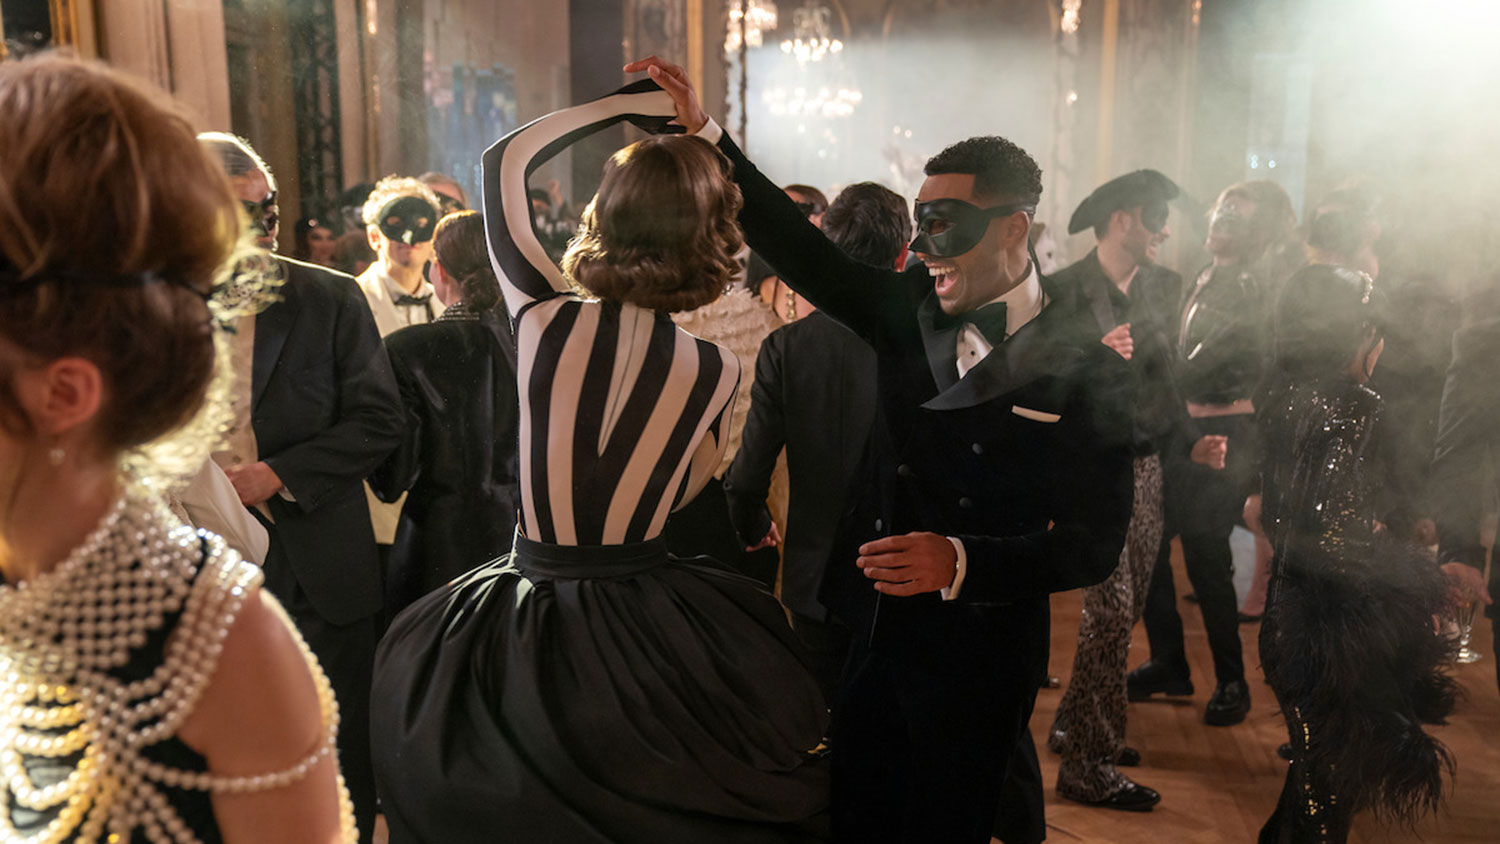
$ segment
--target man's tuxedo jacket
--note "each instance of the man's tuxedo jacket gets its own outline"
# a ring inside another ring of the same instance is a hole
[[[1048,643],[1047,595],[1102,582],[1116,567],[1133,504],[1132,413],[1135,383],[1124,360],[1100,343],[1089,306],[1072,291],[1049,289],[1050,304],[960,379],[955,364],[960,321],[942,315],[920,264],[902,273],[859,264],[830,243],[725,135],[718,143],[731,160],[746,203],[740,219],[748,241],[792,287],[865,340],[877,357],[878,400],[885,424],[874,426],[854,507],[840,529],[820,595],[826,606],[869,637],[871,646],[936,669],[974,670],[977,660],[1011,675],[1018,694],[1045,669]],[[854,563],[859,545],[876,537],[927,530],[963,541],[968,569],[957,599],[944,602],[936,592],[905,598],[881,598]]]
[[[251,420],[260,458],[276,472],[293,501],[276,494],[267,503],[275,523],[267,527],[298,583],[320,616],[332,624],[347,624],[378,612],[381,603],[380,574],[363,480],[399,442],[400,401],[391,369],[365,298],[351,276],[277,256],[286,278],[278,301],[256,316],[253,359]]]
[[[847,506],[876,415],[876,377],[874,352],[862,340],[822,312],[816,312],[776,330],[763,342],[757,360],[751,400],[739,451],[724,480],[731,518],[741,539],[748,545],[758,542],[770,530],[771,518],[765,503],[771,475],[783,445],[787,454],[789,493],[786,533],[783,544],[782,601],[789,609],[807,618],[821,620],[826,612],[818,600],[818,591],[833,549],[834,537]]]
[[[1086,303],[1096,322],[1093,333],[1100,338],[1119,325],[1129,323],[1135,350],[1128,365],[1138,381],[1134,441],[1136,454],[1186,457],[1200,434],[1177,387],[1176,336],[1182,285],[1181,275],[1157,265],[1138,268],[1127,296],[1105,274],[1095,249],[1078,261],[1052,275],[1049,280],[1055,289],[1072,288]]]

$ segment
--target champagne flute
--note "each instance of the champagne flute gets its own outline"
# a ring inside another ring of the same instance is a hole
[[[1482,654],[1469,648],[1479,603],[1478,598],[1471,590],[1465,589],[1461,602],[1456,606],[1455,615],[1459,637],[1459,647],[1454,660],[1459,664],[1471,664],[1482,659]]]

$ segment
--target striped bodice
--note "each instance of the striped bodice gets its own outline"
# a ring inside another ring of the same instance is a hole
[[[520,411],[521,530],[530,540],[563,545],[610,545],[639,542],[659,535],[670,511],[695,497],[712,475],[722,455],[740,368],[731,352],[681,331],[666,315],[629,305],[580,299],[546,255],[532,228],[525,177],[541,162],[578,138],[632,114],[672,115],[672,103],[664,93],[618,94],[541,118],[497,142],[484,156],[484,205],[491,255],[515,323]]]

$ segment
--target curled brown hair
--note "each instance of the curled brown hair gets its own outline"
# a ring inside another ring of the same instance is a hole
[[[33,429],[14,393],[11,374],[21,365],[37,365],[66,356],[82,356],[100,368],[107,392],[97,417],[98,445],[108,454],[144,444],[185,424],[197,411],[214,372],[214,344],[205,297],[241,234],[238,206],[224,171],[202,152],[188,119],[161,95],[106,67],[50,56],[0,64],[0,425],[18,437]]]
[[[477,211],[462,211],[445,216],[439,221],[434,234],[434,249],[437,262],[448,275],[458,284],[463,302],[468,309],[477,313],[493,309],[500,300],[500,288],[489,257],[483,216]]]
[[[602,300],[632,303],[644,308],[669,312],[691,310],[718,299],[740,269],[735,257],[744,242],[736,217],[743,203],[728,160],[717,148],[698,137],[677,135],[647,138],[616,152],[606,164],[602,184],[583,214],[581,229],[562,258],[562,267],[574,284]]]

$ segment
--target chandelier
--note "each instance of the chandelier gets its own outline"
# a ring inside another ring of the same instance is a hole
[[[830,10],[825,6],[803,6],[793,11],[793,37],[782,41],[781,52],[795,56],[799,64],[821,61],[829,54],[839,54],[844,48],[843,42],[830,36]]]
[[[851,116],[863,98],[863,93],[856,88],[842,87],[835,89],[825,85],[811,90],[805,87],[786,88],[778,86],[767,90],[762,96],[762,101],[773,115],[793,117],[812,117],[829,119]]]
[[[741,35],[742,21],[744,32],[744,45],[757,48],[763,45],[763,33],[768,30],[774,30],[778,23],[778,13],[775,3],[770,0],[740,0],[730,9],[724,47],[726,54],[734,54],[742,48]]]
[[[1062,6],[1061,29],[1064,33],[1073,34],[1077,32],[1080,24],[1080,12],[1081,0],[1062,0]]]

